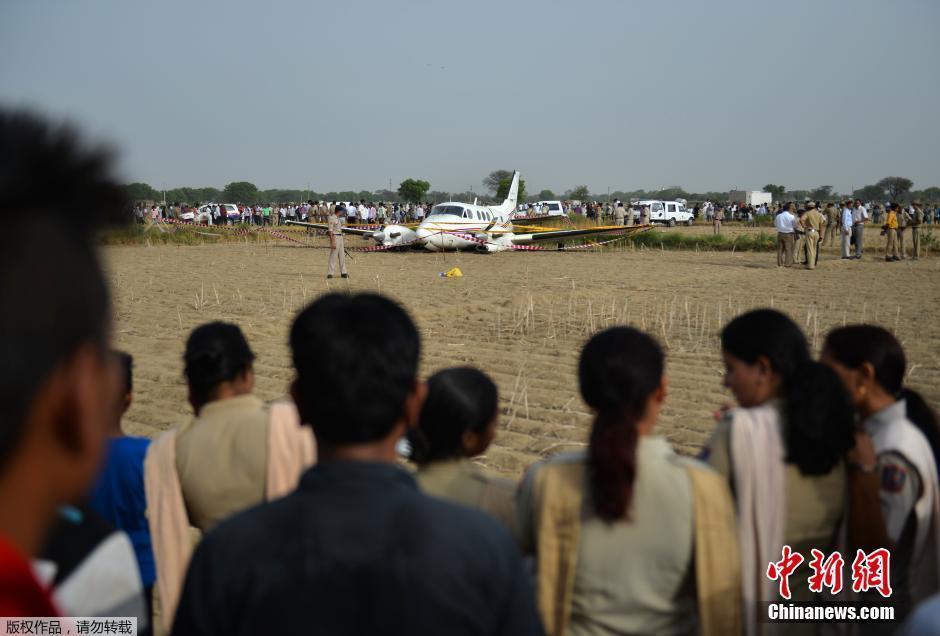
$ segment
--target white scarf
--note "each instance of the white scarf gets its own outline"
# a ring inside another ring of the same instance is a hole
[[[766,576],[767,564],[780,560],[785,531],[786,481],[783,441],[781,435],[780,414],[773,404],[747,409],[740,408],[733,411],[730,432],[730,446],[733,469],[742,576],[742,597],[744,604],[744,633],[749,636],[772,629],[773,625],[758,626],[760,601],[769,601],[776,598],[776,583]]]

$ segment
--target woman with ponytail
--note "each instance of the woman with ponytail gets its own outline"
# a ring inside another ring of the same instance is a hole
[[[724,413],[702,455],[728,480],[734,492],[738,516],[738,535],[742,558],[742,585],[746,634],[758,633],[760,602],[781,602],[777,583],[766,575],[768,563],[780,561],[785,544],[808,559],[814,547],[828,555],[838,548],[839,530],[846,508],[845,456],[853,444],[853,417],[849,399],[834,372],[811,359],[804,334],[792,320],[776,310],[762,309],[746,313],[729,322],[720,335],[725,370],[724,385],[731,390],[739,406]],[[795,576],[788,579],[793,601],[813,601],[805,576]],[[807,626],[799,625],[797,633],[807,633]]]
[[[427,380],[428,391],[419,419],[418,427],[407,433],[412,451],[410,457],[418,466],[416,477],[421,489],[428,494],[480,509],[502,521],[511,531],[515,525],[515,482],[486,473],[471,462],[471,458],[484,454],[494,438],[498,423],[498,389],[489,376],[474,367],[459,367],[440,370]]]
[[[699,462],[678,457],[664,438],[653,434],[666,394],[663,352],[650,336],[629,327],[613,327],[594,336],[583,348],[578,369],[581,395],[594,416],[587,451],[557,456],[532,468],[521,485],[518,498],[520,532],[524,548],[536,555],[539,608],[548,634],[640,633],[653,634],[728,634],[740,632],[737,550],[731,495],[721,477]]]
[[[822,360],[838,374],[848,391],[861,423],[851,460],[853,493],[853,537],[863,549],[888,548],[891,552],[891,603],[896,607],[896,618],[903,618],[917,602],[940,589],[940,491],[937,471],[940,436],[936,415],[919,394],[902,386],[907,362],[902,346],[891,333],[880,327],[869,325],[851,325],[830,331],[823,347]]]

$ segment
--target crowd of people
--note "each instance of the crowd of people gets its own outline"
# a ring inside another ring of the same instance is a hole
[[[852,324],[829,331],[816,361],[798,324],[774,309],[753,310],[730,321],[720,334],[725,384],[738,404],[719,409],[713,434],[697,459],[678,456],[657,428],[669,396],[665,353],[653,336],[621,325],[594,334],[581,349],[576,386],[593,417],[585,451],[548,458],[529,469],[519,483],[488,474],[472,462],[499,435],[498,389],[482,371],[461,366],[420,379],[421,336],[406,310],[377,294],[326,294],[299,311],[289,329],[293,375],[288,398],[268,405],[254,395],[254,352],[237,324],[210,321],[189,333],[181,363],[193,417],[153,440],[123,436],[120,421],[133,400],[133,358],[111,348],[112,318],[109,289],[95,246],[95,231],[124,218],[125,202],[102,153],[83,149],[71,134],[22,115],[0,113],[0,202],[18,239],[0,251],[0,298],[32,300],[0,315],[0,328],[8,337],[2,364],[0,436],[0,616],[136,616],[142,631],[150,630],[154,592],[159,599],[159,620],[176,635],[325,633],[338,634],[709,634],[820,633],[825,623],[767,624],[762,614],[768,602],[831,602],[828,585],[792,571],[793,555],[842,556],[819,581],[864,579],[841,591],[869,604],[895,607],[895,622],[857,624],[861,633],[935,634],[940,621],[940,429],[935,411],[904,383],[907,365],[903,347],[888,329]],[[404,445],[415,470],[402,466]],[[190,527],[203,533],[194,550]],[[56,196],[37,197],[51,183]]]
[[[163,221],[204,224],[211,226],[244,224],[256,226],[279,226],[291,221],[325,223],[337,205],[342,205],[346,210],[345,218],[349,225],[364,225],[394,223],[421,222],[433,205],[429,203],[410,203],[368,202],[364,199],[359,202],[319,201],[310,200],[299,204],[219,204],[211,203],[200,206],[181,204],[149,205],[138,203],[133,207],[133,219],[140,224]]]
[[[920,201],[914,200],[909,207],[890,202],[885,208],[877,207],[872,211],[860,201],[828,202],[823,208],[812,200],[799,207],[793,202],[787,203],[775,212],[774,225],[777,232],[777,266],[790,267],[796,264],[804,264],[807,269],[816,269],[821,246],[833,246],[838,235],[841,258],[847,260],[863,258],[865,229],[880,224],[881,235],[885,237],[884,258],[885,262],[895,262],[907,259],[918,260],[923,252],[921,231],[932,216]],[[721,222],[716,220],[716,231]]]

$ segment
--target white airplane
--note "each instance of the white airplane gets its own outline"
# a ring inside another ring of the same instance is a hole
[[[644,226],[621,227],[617,226],[556,230],[534,230],[530,226],[514,227],[511,217],[517,206],[520,172],[515,170],[507,198],[499,206],[480,206],[475,203],[448,202],[435,205],[425,219],[416,228],[395,224],[386,225],[377,230],[351,227],[343,227],[343,232],[373,239],[384,249],[411,247],[422,248],[429,251],[446,251],[469,250],[481,252],[495,252],[516,249],[526,249],[525,246],[544,241],[557,241],[598,234],[624,233],[641,230]],[[327,224],[286,221],[290,224],[326,230]]]

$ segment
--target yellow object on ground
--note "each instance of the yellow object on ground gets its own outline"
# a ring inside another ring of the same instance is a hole
[[[446,272],[444,276],[449,278],[454,277],[463,277],[462,271],[458,267],[454,267]]]

